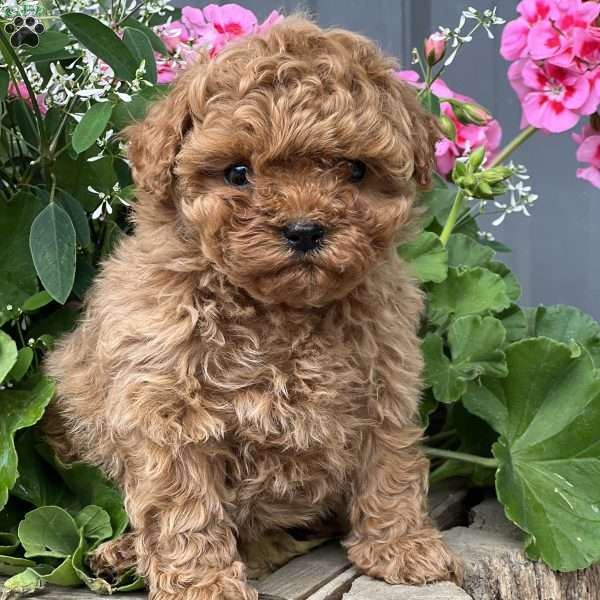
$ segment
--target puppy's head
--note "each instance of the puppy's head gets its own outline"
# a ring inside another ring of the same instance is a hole
[[[128,130],[134,177],[141,194],[137,212],[139,221],[175,221],[181,234],[234,283],[262,302],[314,307],[342,297],[364,279],[370,268],[387,256],[415,215],[412,207],[416,187],[429,185],[437,133],[433,120],[420,106],[413,91],[393,76],[394,64],[364,37],[342,30],[325,31],[302,18],[288,18],[265,34],[238,41],[211,61],[202,58],[179,77],[169,95],[152,107],[146,119]]]

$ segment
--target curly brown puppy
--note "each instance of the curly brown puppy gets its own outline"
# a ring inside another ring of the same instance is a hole
[[[351,560],[363,571],[392,583],[419,583],[452,577],[458,567],[426,515],[425,498],[428,464],[417,444],[421,436],[417,415],[422,361],[416,329],[424,301],[394,248],[415,227],[415,188],[430,183],[436,127],[410,90],[392,75],[393,63],[365,38],[342,30],[325,31],[298,16],[276,25],[265,36],[242,39],[210,61],[201,59],[178,79],[171,93],[152,107],[146,119],[127,131],[139,201],[135,208],[135,235],[123,240],[107,262],[87,297],[84,318],[49,357],[46,370],[58,380],[58,396],[47,421],[47,430],[62,453],[99,465],[124,491],[139,572],[148,578],[152,600],[250,600],[258,596],[247,583],[238,547],[279,528],[309,526],[336,513],[346,517],[351,529],[345,543]],[[129,552],[107,548],[104,556],[129,556]]]

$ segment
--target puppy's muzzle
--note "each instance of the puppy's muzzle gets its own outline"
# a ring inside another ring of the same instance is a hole
[[[323,244],[325,236],[325,229],[316,221],[297,221],[288,223],[282,230],[283,235],[288,246],[293,251],[304,254],[311,251],[320,249]]]

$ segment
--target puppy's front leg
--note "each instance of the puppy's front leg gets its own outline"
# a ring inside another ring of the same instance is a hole
[[[398,431],[385,422],[379,429],[372,432],[364,444],[365,460],[354,481],[350,512],[352,531],[346,543],[350,560],[366,573],[391,583],[421,584],[432,581],[459,578],[461,569],[459,564],[441,540],[441,535],[432,525],[426,511],[426,501],[428,462],[416,444],[421,436],[421,431],[412,425]]]
[[[125,488],[126,504],[135,532],[139,573],[147,577],[150,590],[149,600],[257,600],[257,592],[245,583],[245,568],[238,555],[233,523],[227,511],[227,493],[224,483],[224,473],[217,458],[208,456],[198,445],[190,444],[177,448],[142,444],[130,458]]]

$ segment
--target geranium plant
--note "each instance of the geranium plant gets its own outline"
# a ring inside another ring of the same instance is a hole
[[[600,188],[600,52],[599,3],[579,0],[525,0],[518,5],[519,16],[507,24],[494,11],[465,10],[456,29],[439,29],[412,57],[418,71],[398,71],[439,121],[445,136],[437,145],[438,173],[434,189],[422,195],[425,229],[417,240],[398,249],[427,290],[427,312],[422,328],[426,383],[422,411],[434,481],[461,474],[473,486],[494,486],[509,518],[524,531],[529,555],[563,571],[583,568],[600,559],[600,541],[594,530],[600,523],[600,451],[596,432],[600,426],[600,326],[590,317],[570,306],[520,308],[520,284],[497,256],[508,249],[477,225],[480,214],[492,215],[496,224],[514,212],[528,214],[535,200],[525,167],[508,162],[513,151],[539,130],[556,134],[581,126],[573,135],[582,167],[576,175]],[[41,14],[33,1],[29,6],[36,23],[44,25],[32,44],[18,44],[0,27],[0,296],[0,541],[0,575],[9,575],[5,595],[17,595],[50,583],[69,586],[84,584],[100,593],[136,589],[144,584],[130,572],[114,582],[91,575],[85,556],[101,542],[122,535],[128,522],[118,491],[91,465],[63,465],[42,441],[35,426],[53,396],[53,382],[40,375],[40,361],[57,336],[73,327],[86,290],[102,259],[129,229],[126,211],[135,198],[129,166],[117,133],[134,119],[142,118],[147,108],[203,46],[214,57],[231,39],[265,30],[282,17],[274,11],[260,24],[253,13],[237,5],[174,9],[162,0],[93,4],[72,0],[53,13]],[[449,89],[442,78],[465,44],[482,29],[491,37],[502,25],[502,55],[512,63],[507,74],[523,106],[523,130],[514,140],[501,146],[501,125],[473,99]],[[20,15],[6,13],[8,24]]]

